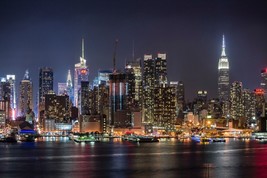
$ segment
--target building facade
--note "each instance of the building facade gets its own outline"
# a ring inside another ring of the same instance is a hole
[[[48,67],[42,67],[44,68],[40,68],[39,73],[39,88],[38,99],[38,103],[40,103],[44,101],[44,97],[48,92],[53,91],[53,82],[54,80],[53,69]]]
[[[265,100],[267,100],[267,66],[266,68],[261,70],[261,86],[264,90],[265,91],[264,96],[265,94]]]
[[[152,59],[152,55],[144,55],[143,72],[143,123],[149,124],[147,123],[153,123],[153,118],[154,118],[153,114],[154,106],[154,97],[155,79],[155,63],[153,57]]]
[[[80,62],[76,64],[75,63],[74,80],[74,106],[78,107],[79,111],[81,110],[81,104],[79,100],[79,91],[81,88],[81,82],[84,81],[89,81],[89,70],[87,65],[86,64],[86,60],[84,54],[84,39],[82,39],[82,56],[80,58]]]
[[[28,108],[33,109],[33,85],[31,79],[30,79],[28,70],[26,70],[23,80],[20,82],[19,89],[19,100],[18,115],[21,116],[26,116],[27,110],[30,109]]]
[[[127,83],[126,96],[127,94],[127,104],[129,107],[130,108],[135,110],[139,110],[141,109],[142,93],[142,72],[140,60],[136,60],[136,61],[127,62],[125,68],[126,77]]]
[[[226,55],[225,48],[226,48],[225,44],[225,40],[223,35],[222,50],[221,56],[218,63],[218,94],[220,101],[228,101],[229,99],[229,91],[230,87],[229,82],[229,65],[228,58]]]
[[[236,81],[232,83],[230,90],[230,117],[237,120],[238,119],[244,116],[244,109],[243,100],[242,83],[240,82]]]

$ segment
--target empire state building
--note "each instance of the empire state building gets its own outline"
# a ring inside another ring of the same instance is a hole
[[[222,47],[222,51],[221,56],[218,63],[218,93],[220,101],[227,101],[229,98],[229,64],[228,59],[226,55],[225,48],[225,43],[224,34],[223,36]]]

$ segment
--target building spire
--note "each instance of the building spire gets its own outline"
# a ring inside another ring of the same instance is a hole
[[[67,87],[72,87],[72,83],[71,72],[72,71],[68,70],[67,81]]]
[[[25,71],[24,80],[30,80],[29,76],[29,72],[28,69]]]
[[[225,47],[226,47],[225,44],[225,39],[223,34],[222,45],[222,51],[221,56],[226,56]]]
[[[84,55],[84,38],[82,38],[82,58],[84,59],[85,58]]]

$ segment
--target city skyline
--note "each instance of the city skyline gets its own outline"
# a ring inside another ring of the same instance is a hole
[[[112,60],[115,39],[119,38],[117,53],[117,65],[119,69],[123,69],[126,61],[132,60],[133,48],[135,58],[143,58],[144,54],[152,54],[154,58],[158,52],[167,54],[168,81],[184,81],[186,100],[194,98],[199,90],[207,90],[209,98],[217,97],[217,67],[221,52],[221,36],[225,34],[226,50],[230,65],[230,84],[234,81],[241,81],[245,88],[253,89],[260,86],[260,71],[266,67],[267,45],[265,41],[267,36],[266,32],[267,26],[265,22],[266,13],[264,9],[267,7],[265,1],[256,1],[259,3],[250,3],[244,0],[241,6],[239,1],[214,2],[208,1],[202,3],[195,1],[179,1],[181,2],[169,1],[165,3],[161,1],[130,1],[126,3],[119,1],[110,2],[106,1],[97,2],[75,1],[29,1],[0,1],[0,21],[3,27],[0,31],[0,57],[1,61],[0,76],[11,74],[16,74],[16,87],[23,78],[25,70],[29,69],[34,86],[34,98],[36,97],[38,82],[38,70],[42,67],[52,67],[54,71],[54,87],[59,82],[65,82],[69,68],[74,75],[74,65],[78,62],[81,55],[80,40],[85,38],[85,57],[90,71],[89,78],[90,84],[97,75],[98,70],[112,69]],[[191,72],[199,74],[195,75]]]

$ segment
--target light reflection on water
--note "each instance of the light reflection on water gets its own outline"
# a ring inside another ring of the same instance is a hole
[[[262,176],[267,176],[265,169],[267,168],[267,145],[258,143],[253,141],[229,139],[226,143],[211,143],[206,145],[189,142],[180,142],[176,139],[162,140],[157,143],[142,143],[138,144],[119,140],[108,141],[97,143],[79,144],[64,138],[57,138],[53,141],[54,138],[46,138],[33,143],[0,144],[0,160],[1,164],[0,169],[1,177],[18,177],[22,174],[31,177],[31,174],[43,174],[50,178],[56,175],[60,177],[85,177],[90,174],[93,177],[178,177],[208,177],[252,177],[256,173]],[[29,173],[29,166],[33,171]]]

